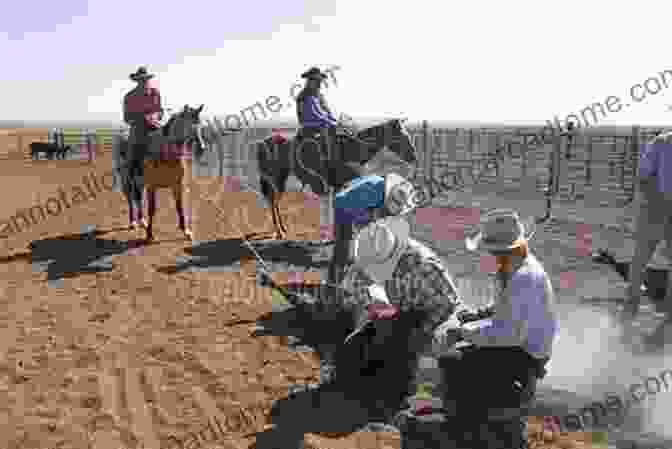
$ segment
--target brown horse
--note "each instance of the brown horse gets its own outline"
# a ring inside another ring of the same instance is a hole
[[[144,161],[143,174],[140,179],[131,179],[128,168],[127,159],[129,144],[128,137],[122,136],[117,140],[114,154],[119,158],[117,170],[121,176],[122,184],[122,189],[127,199],[129,207],[129,221],[134,222],[134,209],[139,209],[139,216],[142,217],[142,204],[134,205],[130,193],[131,182],[135,182],[141,190],[146,190],[148,203],[148,211],[149,221],[143,224],[146,230],[146,241],[153,241],[153,220],[156,208],[156,189],[171,188],[178,215],[179,227],[187,239],[191,239],[193,235],[185,218],[183,203],[183,193],[188,190],[189,175],[191,170],[192,144],[195,144],[196,156],[200,157],[206,148],[203,136],[200,114],[204,106],[193,108],[186,105],[183,110],[173,115],[163,127],[161,133],[153,136],[148,153],[148,158]]]

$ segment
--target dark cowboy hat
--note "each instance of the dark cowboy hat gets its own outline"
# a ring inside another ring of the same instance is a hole
[[[136,72],[129,75],[130,79],[134,81],[145,80],[152,79],[155,75],[148,72],[147,68],[144,66],[142,66],[138,68]]]
[[[311,79],[318,79],[323,80],[328,78],[329,77],[318,68],[316,67],[311,67],[308,71],[304,72],[301,76],[302,78]]]

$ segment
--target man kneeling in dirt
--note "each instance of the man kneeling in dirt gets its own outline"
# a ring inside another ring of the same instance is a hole
[[[491,314],[491,319],[472,328],[469,324],[446,322],[435,333],[438,342],[453,348],[458,339],[471,344],[456,356],[439,359],[447,387],[446,403],[452,404],[461,429],[474,429],[472,449],[487,448],[517,449],[527,447],[525,427],[527,419],[525,409],[535,394],[537,380],[545,375],[545,366],[549,360],[553,343],[558,330],[558,324],[554,309],[554,294],[549,277],[541,264],[529,250],[528,242],[534,233],[532,219],[526,227],[515,211],[507,209],[492,210],[483,217],[478,235],[465,241],[469,250],[485,250],[496,257],[498,293],[493,304],[485,309],[483,315]],[[485,424],[480,429],[470,424]],[[447,422],[449,428],[451,423],[450,417]]]

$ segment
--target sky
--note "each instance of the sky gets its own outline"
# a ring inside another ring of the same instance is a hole
[[[564,117],[613,95],[632,105],[600,118],[601,125],[665,124],[672,115],[672,56],[667,50],[670,2],[640,0],[636,2],[522,0],[450,2],[423,0],[403,2],[340,0],[285,0],[281,2],[206,0],[195,2],[163,2],[159,8],[150,2],[65,0],[50,3],[27,0],[8,4],[0,18],[0,50],[5,62],[0,73],[1,120],[120,120],[122,95],[134,86],[127,76],[142,64],[156,74],[167,107],[204,104],[207,115],[225,117],[274,95],[290,107],[289,90],[309,66],[338,67],[333,73],[336,81],[324,92],[333,110],[355,118],[407,117],[413,121],[474,121],[492,123],[538,123]],[[654,76],[663,89],[638,103],[627,101],[630,86]],[[294,118],[294,108],[288,107],[277,113],[268,113],[267,119]],[[664,70],[669,70],[666,89],[662,82]]]

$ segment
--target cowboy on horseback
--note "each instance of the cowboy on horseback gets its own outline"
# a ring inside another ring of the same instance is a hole
[[[307,80],[304,87],[297,97],[297,118],[301,128],[298,134],[298,138],[317,138],[330,149],[329,159],[338,159],[337,146],[345,143],[338,140],[352,138],[352,133],[343,126],[333,114],[329,107],[322,91],[322,86],[328,76],[317,67],[312,67],[300,76]]]
[[[136,87],[125,95],[123,103],[123,120],[130,126],[129,147],[129,153],[126,159],[129,166],[129,174],[133,180],[142,177],[144,160],[149,150],[150,144],[155,134],[161,130],[161,121],[163,117],[163,112],[160,93],[157,87],[147,83],[156,76],[148,71],[143,65],[134,73],[130,74],[129,78],[137,83]],[[146,228],[143,216],[142,198],[143,193],[136,182],[131,182],[131,199],[136,203],[139,216],[132,218],[132,226],[137,227],[140,219]]]

